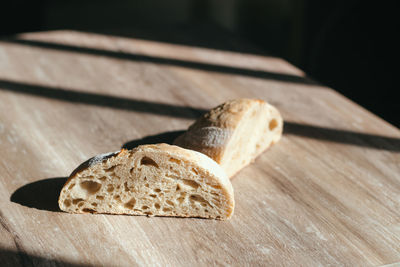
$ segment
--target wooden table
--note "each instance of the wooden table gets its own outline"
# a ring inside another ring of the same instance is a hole
[[[400,261],[400,131],[331,89],[316,83],[305,77],[303,72],[279,58],[89,33],[65,31],[23,34],[0,42],[0,265],[31,265],[180,266],[200,265],[335,266],[376,266]],[[57,196],[66,176],[80,163],[93,155],[148,142],[170,142],[177,131],[186,129],[199,114],[227,100],[242,97],[266,99],[280,110],[286,122],[283,139],[233,178],[236,206],[234,217],[229,221],[105,215],[72,215],[58,211]]]

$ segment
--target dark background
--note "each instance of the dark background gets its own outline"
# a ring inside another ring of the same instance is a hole
[[[270,0],[149,0],[145,1],[125,0],[114,1],[106,0],[64,0],[43,1],[16,0],[0,3],[0,37],[22,32],[61,29],[72,29],[121,35],[131,35],[141,38],[186,44],[213,48],[272,55],[282,57],[302,69],[314,79],[335,89],[396,126],[400,127],[400,105],[397,97],[398,83],[395,79],[398,69],[399,27],[396,1],[364,1]],[[235,38],[245,40],[260,49],[245,48],[232,42]]]

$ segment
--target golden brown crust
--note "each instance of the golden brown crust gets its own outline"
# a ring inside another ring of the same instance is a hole
[[[254,104],[259,103],[257,104],[264,103],[264,101],[257,99],[234,99],[226,102],[212,109],[197,120],[194,124],[189,127],[189,130],[196,128],[199,128],[212,126],[229,129],[235,129],[243,117],[246,113]]]
[[[262,103],[262,100],[242,99],[237,99],[228,101],[212,109],[195,121],[195,123],[190,126],[187,132],[178,137],[174,142],[176,145],[193,150],[198,151],[214,159],[217,163],[221,163],[227,142],[229,141],[231,132],[230,130],[234,130],[254,103]],[[210,136],[215,135],[211,140],[218,141],[214,144],[209,144],[208,141]],[[202,138],[206,138],[204,142],[199,141]],[[198,131],[202,129],[208,129],[201,132]],[[223,131],[218,131],[218,129],[223,129]]]
[[[258,155],[280,139],[283,126],[283,121],[277,109],[262,100],[256,99],[236,99],[224,103],[212,109],[201,117],[193,124],[189,127],[188,131],[177,138],[173,143],[179,146],[198,151],[207,155],[213,159],[223,167],[230,178],[242,168],[250,163]],[[244,152],[240,163],[237,159],[241,157],[238,153],[238,148],[243,148]]]

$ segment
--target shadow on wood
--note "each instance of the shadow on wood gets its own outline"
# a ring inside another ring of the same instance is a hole
[[[92,93],[69,90],[64,88],[60,88],[29,84],[4,80],[0,80],[0,90],[10,91],[20,93],[64,101],[72,103],[84,104],[117,109],[155,114],[165,116],[187,118],[196,118],[206,111],[201,109],[194,108],[146,101],[106,95],[96,93]]]
[[[13,202],[27,207],[34,208],[41,210],[54,211],[60,211],[58,204],[58,198],[61,190],[63,186],[67,180],[67,177],[58,177],[56,178],[50,178],[37,181],[27,184],[19,188],[11,195],[10,200]]]
[[[284,134],[293,135],[316,139],[327,141],[353,145],[396,152],[400,152],[400,138],[388,137],[370,134],[354,132],[353,131],[341,130],[333,129],[322,127],[291,122],[284,122]]]
[[[370,148],[395,152],[400,152],[400,138],[389,137],[343,130],[332,129],[328,128],[291,122],[286,120],[284,123],[284,135],[292,135],[338,143],[353,145]],[[131,149],[141,145],[148,144],[163,143],[172,144],[177,137],[185,132],[184,130],[180,131],[176,131],[166,132],[155,135],[148,136],[130,141],[124,144],[121,148]]]
[[[245,41],[241,36],[213,23],[208,23],[204,21],[200,23],[190,23],[190,25],[163,25],[162,28],[149,25],[138,25],[133,28],[127,29],[122,28],[104,29],[91,29],[90,31],[79,29],[82,33],[107,35],[113,38],[118,37],[131,38],[151,41],[160,43],[164,43],[188,46],[198,48],[203,48],[241,53],[252,54],[266,56],[271,56],[271,54],[266,51],[262,47],[255,45],[251,42]]]
[[[77,267],[92,266],[90,265],[78,264],[64,261],[56,259],[52,259],[39,256],[32,255],[20,250],[15,251],[0,247],[0,266],[66,266]]]
[[[0,90],[2,90],[59,100],[73,103],[84,104],[138,112],[155,114],[172,117],[177,117],[191,119],[196,119],[208,110],[203,109],[146,101],[106,95],[68,90],[68,89],[34,85],[4,80],[0,80]],[[284,134],[294,135],[340,143],[391,151],[400,152],[400,138],[389,137],[343,130],[339,130],[287,121],[285,121],[285,125]],[[164,142],[169,143],[174,135],[174,132],[162,133],[154,136],[150,136],[128,142],[122,146],[132,148],[136,146],[134,145]]]
[[[133,61],[154,63],[155,64],[177,66],[187,68],[226,74],[243,76],[273,80],[284,82],[312,85],[321,85],[310,78],[288,74],[259,70],[222,65],[207,63],[185,60],[159,57],[146,55],[111,51],[107,50],[77,46],[33,40],[19,39],[0,39],[0,42],[4,42],[43,48],[48,49],[65,51],[114,58]]]
[[[160,134],[147,136],[142,138],[129,141],[124,144],[123,144],[122,148],[128,149],[132,149],[140,145],[150,144],[163,143],[172,144],[175,139],[180,135],[184,133],[185,131],[181,130],[183,131],[173,131],[161,133]]]

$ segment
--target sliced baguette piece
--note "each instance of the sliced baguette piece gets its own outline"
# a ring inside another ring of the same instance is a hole
[[[282,134],[283,122],[281,115],[277,109],[263,100],[245,99],[239,99],[226,102],[214,108],[205,114],[189,127],[189,129],[175,140],[174,144],[181,147],[201,152],[215,160],[225,171],[231,179],[236,173],[255,159],[259,155],[268,148],[280,140]]]
[[[220,166],[213,160],[201,153],[166,144],[142,145],[132,150],[122,150],[118,152],[96,156],[82,164],[73,172],[61,191],[59,199],[59,206],[61,210],[72,213],[100,213],[160,216],[196,217],[226,220],[232,216],[234,209],[234,202],[233,189],[229,179]]]

